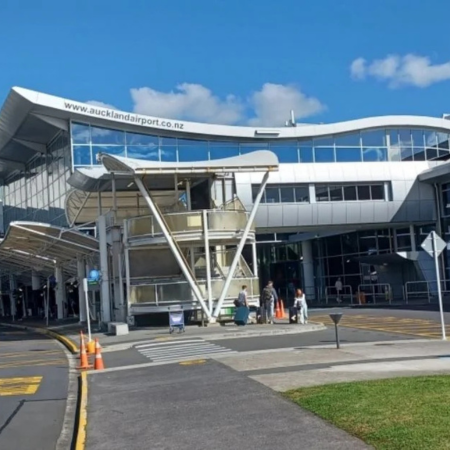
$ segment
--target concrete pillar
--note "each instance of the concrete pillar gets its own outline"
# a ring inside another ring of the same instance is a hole
[[[78,289],[79,311],[79,316],[80,322],[87,322],[87,314],[86,305],[85,294],[83,286],[83,280],[86,276],[86,269],[85,264],[82,258],[78,258],[77,263],[77,271]]]
[[[113,278],[114,294],[114,312],[115,320],[124,322],[126,318],[125,304],[124,304],[122,279],[120,272],[121,267],[120,260],[122,256],[122,241],[121,228],[117,226],[113,226],[110,231],[111,234],[112,250]]]
[[[105,323],[111,322],[111,310],[109,278],[108,255],[107,235],[106,224],[106,219],[104,215],[100,215],[97,220],[98,237],[99,241],[100,259],[101,287],[101,321]]]
[[[56,283],[55,294],[57,310],[57,319],[63,319],[64,317],[65,290],[64,280],[63,275],[62,268],[58,265],[56,265],[55,270],[55,279]]]
[[[15,302],[13,293],[16,288],[16,280],[14,275],[10,274],[9,278],[9,282],[10,302],[10,307],[11,315],[14,321],[16,318],[16,304]]]
[[[301,242],[303,261],[303,289],[305,293],[307,299],[315,299],[315,286],[313,257],[312,242],[311,240]]]

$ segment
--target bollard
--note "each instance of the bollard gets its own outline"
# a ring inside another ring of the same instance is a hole
[[[336,347],[338,349],[340,349],[339,333],[338,329],[338,325],[343,315],[342,313],[336,313],[334,314],[330,314],[330,318],[331,318],[335,326]]]

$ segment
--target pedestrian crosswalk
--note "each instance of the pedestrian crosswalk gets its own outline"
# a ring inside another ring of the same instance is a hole
[[[153,362],[166,363],[182,361],[201,358],[206,359],[210,357],[225,354],[232,354],[237,352],[201,339],[178,339],[180,340],[153,341],[135,346],[136,350],[144,356]]]

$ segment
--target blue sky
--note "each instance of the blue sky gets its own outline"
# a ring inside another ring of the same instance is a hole
[[[168,1],[138,0],[130,1],[80,0],[69,2],[50,0],[2,0],[0,7],[0,103],[12,86],[22,86],[81,101],[99,101],[121,109],[162,116],[212,122],[264,125],[278,125],[288,118],[290,108],[295,107],[299,122],[330,122],[382,114],[416,114],[438,116],[450,112],[450,50],[448,35],[450,3],[444,0],[338,0],[286,0],[282,2],[265,0],[174,0]]]

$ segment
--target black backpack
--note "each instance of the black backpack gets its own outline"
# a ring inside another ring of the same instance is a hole
[[[262,303],[263,305],[267,305],[271,300],[273,295],[272,292],[272,288],[268,287],[266,287],[263,289],[262,298]]]

